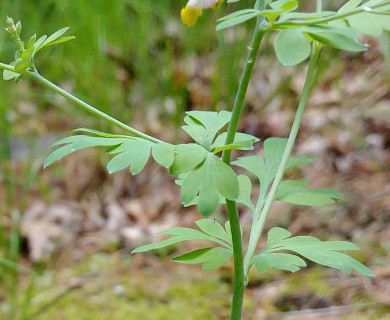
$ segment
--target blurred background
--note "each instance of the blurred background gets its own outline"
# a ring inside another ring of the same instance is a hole
[[[146,254],[129,255],[134,247],[160,239],[158,232],[176,225],[191,227],[200,216],[195,208],[180,208],[177,186],[167,173],[151,162],[140,175],[132,176],[126,171],[109,176],[104,168],[108,158],[101,149],[79,152],[44,170],[42,166],[53,142],[79,126],[120,133],[117,129],[82,112],[60,97],[28,79],[16,83],[0,81],[0,319],[151,319],[228,319],[232,265],[228,265],[221,270],[204,272],[197,267],[175,265],[170,260],[174,255],[194,247],[192,243]],[[376,279],[368,279],[313,266],[297,274],[274,272],[264,275],[253,274],[246,294],[244,319],[390,319],[390,33],[384,33],[379,40],[364,39],[371,49],[359,54],[324,49],[319,64],[318,85],[310,101],[295,152],[315,157],[314,163],[290,174],[309,179],[314,187],[332,187],[345,193],[347,201],[331,206],[311,209],[275,203],[268,227],[283,226],[296,235],[313,235],[325,239],[352,240],[363,249],[354,256],[375,270]],[[24,40],[36,32],[39,37],[69,25],[76,40],[43,50],[37,59],[38,68],[45,77],[105,112],[136,128],[170,142],[189,141],[180,129],[185,110],[219,110],[231,107],[251,32],[251,24],[215,33],[215,20],[236,7],[247,7],[252,1],[247,0],[217,11],[204,12],[195,28],[185,28],[179,21],[180,9],[187,1],[114,0],[106,1],[2,0],[0,8],[0,20],[8,16],[22,21]],[[247,104],[240,130],[263,139],[272,136],[287,136],[304,80],[306,65],[286,69],[276,61],[272,47],[273,35],[269,35],[264,42],[247,98]],[[15,45],[4,30],[0,35],[0,62],[12,62]],[[244,231],[248,228],[251,216],[244,210],[240,210]],[[328,9],[337,8],[344,1],[328,1]],[[314,1],[302,1],[301,8],[310,9]],[[221,210],[214,217],[224,220],[225,214]],[[262,150],[260,142],[254,152]]]

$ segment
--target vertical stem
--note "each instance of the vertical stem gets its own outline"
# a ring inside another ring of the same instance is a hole
[[[269,192],[267,196],[266,201],[262,210],[258,221],[254,221],[255,227],[253,228],[254,232],[251,233],[247,252],[246,252],[244,264],[245,274],[247,274],[252,263],[252,260],[266,220],[269,214],[276,192],[283,177],[286,165],[292,151],[301,123],[304,111],[308,101],[315,81],[316,71],[316,65],[320,50],[320,45],[317,43],[313,43],[313,51],[311,56],[307,73],[303,89],[289,136],[279,167]]]
[[[248,54],[245,66],[242,74],[237,92],[232,110],[232,116],[227,131],[227,135],[226,139],[225,144],[233,143],[236,132],[243,107],[246,94],[253,69],[256,60],[260,45],[262,39],[264,34],[264,30],[256,28],[250,45],[248,48]],[[226,164],[230,164],[231,156],[231,150],[227,150],[222,154],[222,159]]]
[[[233,247],[234,269],[233,292],[231,314],[231,320],[240,320],[242,315],[243,300],[246,281],[244,270],[242,240],[240,222],[236,202],[226,199],[226,205],[229,218],[232,236]],[[232,117],[228,127],[225,144],[229,144],[233,142],[237,129],[245,98],[249,83],[262,39],[265,31],[260,28],[257,22],[250,46],[248,48],[248,54],[244,69],[242,73],[232,111]],[[222,154],[222,159],[226,164],[230,165],[231,159],[231,150],[227,150]]]
[[[245,287],[244,264],[242,242],[240,222],[239,219],[236,202],[226,199],[226,206],[229,217],[231,232],[232,236],[234,268],[233,291],[232,303],[231,310],[231,320],[239,320],[241,319],[243,303]]]
[[[316,0],[316,10],[319,14],[322,10],[322,0]]]

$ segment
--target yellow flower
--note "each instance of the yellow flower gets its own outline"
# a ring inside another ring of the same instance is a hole
[[[181,19],[184,24],[189,27],[190,27],[194,26],[197,20],[202,14],[202,10],[205,9],[212,8],[210,9],[215,9],[219,7],[223,1],[224,0],[189,0],[184,8],[182,8],[181,13]]]

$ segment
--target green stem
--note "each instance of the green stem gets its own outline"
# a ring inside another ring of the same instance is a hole
[[[248,54],[245,66],[242,74],[237,92],[232,110],[232,116],[228,126],[226,139],[225,144],[233,143],[244,104],[244,101],[253,69],[257,56],[260,45],[262,39],[264,34],[264,30],[256,28],[251,44],[248,48]],[[222,154],[222,159],[226,164],[230,165],[231,157],[231,150],[227,150]]]
[[[363,5],[350,11],[342,13],[332,14],[323,18],[316,19],[312,20],[303,20],[289,21],[275,22],[272,26],[273,29],[281,29],[290,27],[307,26],[322,24],[341,19],[361,13],[365,12],[370,13],[374,13],[373,10],[389,5],[390,1],[388,1],[375,5],[374,5],[369,8]]]
[[[322,0],[316,0],[316,12],[319,13],[322,11]]]
[[[142,138],[155,143],[161,143],[162,141],[158,139],[143,133],[135,129],[112,117],[90,105],[74,96],[58,86],[48,80],[44,77],[40,75],[37,71],[26,71],[24,75],[38,82],[53,91],[62,96],[69,101],[78,107],[94,115],[99,118],[104,120],[129,133],[134,136]],[[10,71],[15,72],[12,66],[0,63],[0,68],[6,70]]]
[[[226,205],[229,218],[233,245],[234,269],[233,298],[232,296],[231,320],[240,320],[242,315],[242,309],[246,280],[244,272],[242,240],[241,230],[237,206],[236,202],[226,199]],[[244,105],[244,101],[253,69],[257,56],[262,38],[263,38],[264,32],[259,26],[259,19],[252,38],[251,44],[248,48],[248,54],[244,69],[242,73],[232,111],[232,117],[227,130],[227,135],[225,143],[229,144],[233,142],[236,134],[241,113]],[[222,159],[226,164],[230,165],[231,159],[231,150],[227,150],[222,154]]]
[[[238,212],[236,202],[226,199],[226,206],[229,217],[231,231],[232,237],[234,270],[233,291],[232,303],[231,310],[231,320],[239,320],[241,319],[243,303],[245,287],[244,266],[243,252],[242,243],[241,230]]]
[[[289,136],[279,167],[273,182],[258,220],[253,222],[255,226],[252,230],[247,250],[244,261],[244,266],[245,274],[247,274],[252,264],[253,258],[266,220],[270,212],[271,207],[274,201],[275,195],[279,185],[282,180],[287,162],[290,156],[298,134],[304,111],[309,99],[315,81],[316,71],[316,65],[320,50],[320,45],[317,43],[313,43],[313,51],[311,56],[307,73],[303,89]]]

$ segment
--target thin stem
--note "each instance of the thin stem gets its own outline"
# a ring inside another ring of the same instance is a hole
[[[318,13],[322,12],[322,0],[316,0],[316,12]]]
[[[69,101],[78,107],[106,121],[127,132],[134,136],[142,138],[155,143],[161,143],[162,141],[158,139],[143,133],[135,129],[112,117],[90,105],[74,96],[58,86],[51,82],[41,75],[36,71],[26,71],[23,75],[28,77],[38,82],[53,91],[62,96]],[[10,71],[15,72],[13,67],[6,64],[0,63],[0,68],[6,70]]]
[[[387,1],[370,7],[364,6],[364,5],[347,12],[342,13],[332,14],[323,18],[316,19],[312,20],[306,20],[286,21],[276,22],[272,25],[273,29],[280,29],[297,26],[308,26],[322,24],[341,19],[358,14],[363,12],[372,13],[372,10],[380,8],[389,5],[390,1]]]
[[[248,54],[245,66],[242,74],[232,110],[232,116],[228,126],[226,139],[225,144],[233,143],[244,104],[244,101],[253,69],[256,60],[260,45],[262,39],[264,34],[264,30],[256,28],[251,44],[248,48]],[[222,159],[225,163],[229,165],[231,160],[231,150],[227,150],[222,154]]]
[[[2,63],[0,63],[0,69],[1,69],[9,71],[15,72],[14,69],[14,67],[10,65]]]
[[[236,202],[226,199],[226,206],[229,217],[231,232],[232,236],[234,268],[233,293],[231,311],[231,320],[239,320],[241,319],[243,303],[245,286],[246,281],[244,275],[244,264],[242,242],[240,222],[239,219]]]
[[[305,108],[307,104],[315,81],[316,71],[316,65],[320,50],[320,45],[317,43],[313,43],[313,52],[311,56],[303,89],[289,136],[279,167],[273,182],[258,220],[252,223],[256,226],[253,228],[254,232],[250,236],[248,247],[244,261],[244,266],[245,274],[247,274],[252,263],[253,257],[266,220],[268,216],[275,197],[276,192],[283,177],[287,162],[290,156],[298,134]]]
[[[233,298],[232,296],[231,320],[240,320],[242,315],[243,300],[246,281],[244,272],[242,240],[240,222],[236,202],[226,199],[226,205],[229,218],[233,245],[234,269]],[[227,130],[227,135],[225,144],[231,144],[234,140],[244,103],[245,98],[249,83],[262,39],[265,31],[259,27],[260,19],[257,22],[250,46],[248,48],[248,54],[244,69],[242,73],[232,111],[232,117]],[[230,165],[231,159],[231,150],[227,150],[222,154],[222,159],[226,164]]]
[[[61,88],[48,80],[42,76],[37,72],[27,72],[26,74],[31,78],[37,81],[46,87],[57,93],[62,96],[75,105],[84,110],[108,122],[137,137],[143,138],[152,142],[159,143],[163,141],[155,138],[141,132],[135,129],[112,117],[90,105],[79,99]]]

